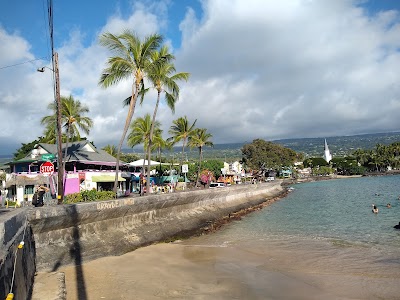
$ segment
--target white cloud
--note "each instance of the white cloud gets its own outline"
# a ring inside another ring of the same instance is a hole
[[[400,65],[400,19],[398,11],[384,11],[375,15],[356,5],[357,1],[344,0],[328,1],[309,1],[301,0],[275,1],[255,0],[245,1],[202,1],[203,13],[188,8],[186,15],[179,25],[182,35],[182,45],[175,52],[177,71],[191,72],[190,82],[181,84],[181,94],[174,116],[162,101],[158,113],[158,119],[163,125],[165,137],[173,120],[184,115],[192,122],[197,119],[197,126],[207,128],[213,135],[214,143],[249,141],[255,138],[274,139],[293,137],[317,137],[400,130],[397,116],[400,103],[400,84],[397,76]],[[88,138],[99,147],[109,143],[117,146],[126,116],[126,108],[122,107],[122,101],[131,93],[131,81],[123,82],[111,88],[103,89],[98,86],[99,77],[109,55],[108,50],[98,45],[96,37],[91,45],[85,47],[82,41],[85,33],[74,29],[59,49],[60,61],[61,88],[63,96],[70,93],[90,107],[90,117],[96,122]],[[29,142],[41,134],[40,119],[46,112],[46,104],[52,100],[51,72],[40,74],[35,72],[37,65],[30,64],[0,72],[0,116],[6,125],[0,135],[3,141]],[[98,32],[108,31],[117,34],[126,28],[133,29],[141,36],[162,31],[173,24],[167,21],[174,12],[168,10],[168,1],[153,3],[146,0],[145,4],[134,2],[131,14],[125,17],[112,12],[105,25]],[[9,33],[0,27],[0,63],[5,65],[33,58],[28,42],[17,33]],[[147,98],[142,106],[137,105],[135,117],[153,112],[155,99],[154,95]]]
[[[192,11],[188,11],[186,18],[181,24],[185,43],[178,57],[179,66],[190,70],[193,74],[192,80],[209,81],[230,76],[237,79],[222,87],[216,87],[214,91],[207,90],[208,94],[199,93],[191,99],[189,111],[194,110],[205,101],[214,99],[212,95],[231,90],[243,81],[250,82],[250,86],[231,94],[226,94],[226,109],[228,113],[237,110],[237,105],[247,101],[249,107],[256,107],[258,113],[251,112],[253,129],[246,127],[235,135],[235,142],[259,137],[269,139],[363,133],[374,131],[399,130],[399,123],[395,121],[400,87],[395,75],[399,65],[399,12],[382,13],[376,16],[370,15],[350,1],[280,1],[278,5],[277,1],[208,1],[204,3],[206,13],[203,19],[196,19]],[[213,134],[220,140],[230,134],[217,120],[211,126]],[[239,114],[235,122],[246,124],[247,113]]]

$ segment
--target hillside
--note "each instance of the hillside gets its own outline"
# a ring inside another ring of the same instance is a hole
[[[374,149],[377,144],[389,145],[395,142],[400,142],[400,132],[393,132],[391,133],[385,133],[369,134],[349,136],[339,136],[326,138],[331,153],[334,157],[343,156],[351,154],[357,149]],[[277,143],[294,151],[304,153],[306,157],[315,157],[322,156],[324,151],[324,137],[319,138],[307,138],[287,139],[273,140],[272,142]],[[241,149],[245,143],[229,143],[227,144],[215,144],[213,148],[205,147],[203,155],[205,159],[218,159],[226,161],[241,160]],[[187,159],[198,159],[199,154],[197,149],[185,149]],[[133,153],[143,158],[143,148],[139,147],[133,149],[123,149],[122,152],[127,153]],[[174,154],[175,160],[180,160],[181,145],[174,148]],[[0,164],[12,160],[12,155],[0,155]],[[170,160],[172,159],[172,153],[167,152],[163,152],[163,156]]]
[[[339,136],[326,138],[330,151],[333,156],[343,156],[351,154],[357,149],[362,149],[367,150],[375,148],[377,144],[389,145],[395,142],[400,142],[400,132],[395,132],[393,133],[385,133],[369,134],[349,136]],[[322,156],[324,151],[324,138],[301,138],[299,139],[285,139],[274,141],[297,152],[305,153],[308,156]]]
[[[393,133],[383,133],[347,136],[339,136],[326,138],[331,154],[335,157],[350,155],[357,149],[374,149],[378,143],[379,144],[388,145],[395,142],[400,142],[400,132]],[[324,152],[324,138],[300,138],[296,139],[289,139],[273,140],[272,142],[277,143],[294,151],[304,153],[306,157],[314,157],[322,156]],[[204,147],[204,159],[222,159],[226,161],[237,160],[241,159],[241,149],[245,143],[231,143],[227,144],[217,144],[212,148]],[[187,150],[188,159],[198,159],[198,149]],[[182,147],[174,147],[174,153],[180,153]]]

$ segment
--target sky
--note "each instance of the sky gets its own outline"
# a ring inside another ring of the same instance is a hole
[[[173,120],[186,116],[191,124],[196,120],[196,127],[208,129],[214,144],[249,142],[257,138],[268,140],[314,137],[328,138],[334,136],[400,131],[400,1],[394,0],[317,0],[223,0],[99,1],[53,0],[54,51],[58,52],[61,96],[71,95],[89,108],[94,125],[87,138],[100,148],[108,144],[118,146],[127,113],[122,101],[131,94],[132,78],[105,89],[99,86],[99,78],[112,52],[99,44],[99,36],[106,31],[118,35],[128,28],[142,38],[154,33],[160,33],[174,55],[177,72],[190,72],[190,80],[180,82],[180,96],[173,114],[162,99],[156,118],[162,125],[164,139],[169,137],[168,131]],[[43,135],[44,128],[39,121],[52,112],[46,106],[54,101],[49,30],[46,0],[24,1],[3,1],[0,17],[0,154],[12,154],[24,143],[28,143]],[[153,114],[157,95],[152,91],[137,108],[133,118],[142,117],[147,113]],[[42,74],[36,71],[43,66],[47,67]]]

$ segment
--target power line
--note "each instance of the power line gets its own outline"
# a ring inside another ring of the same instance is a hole
[[[52,11],[53,11],[52,5],[53,7],[52,0],[47,0],[48,13],[49,22],[48,22],[51,39],[50,45],[51,47],[51,55],[53,58],[54,51],[53,32],[53,15]],[[38,60],[42,60],[44,59],[49,60],[49,54],[48,56],[35,59],[23,62],[10,65],[8,65],[0,67],[0,70],[3,69],[9,68],[33,62]],[[49,42],[49,36],[47,30],[46,31],[46,38]],[[43,13],[45,9],[44,6],[44,1],[47,1],[43,0]]]
[[[0,67],[0,69],[4,69],[17,66],[20,65],[33,62],[39,60],[48,59],[48,57],[43,57],[35,59],[32,60],[19,63],[11,65],[7,65],[7,66]]]

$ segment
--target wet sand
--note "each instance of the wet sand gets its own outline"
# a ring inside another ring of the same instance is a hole
[[[122,256],[102,258],[91,262],[85,263],[82,267],[82,276],[79,283],[81,290],[77,291],[76,268],[72,266],[64,268],[60,271],[65,272],[67,292],[67,299],[209,299],[293,299],[296,295],[296,299],[338,299],[306,283],[278,272],[265,269],[255,273],[249,271],[253,268],[239,270],[235,262],[229,262],[229,258],[232,254],[231,249],[210,247],[203,247],[175,244],[159,244],[142,248]],[[251,264],[248,258],[235,256],[234,261],[246,261]],[[261,277],[256,273],[264,273]]]
[[[65,273],[68,300],[77,299],[83,300],[90,299],[274,299],[323,299],[327,300],[342,299],[381,299],[373,292],[376,287],[385,299],[396,299],[396,291],[389,289],[382,294],[382,284],[398,290],[397,279],[388,284],[388,279],[370,278],[353,274],[343,274],[328,270],[318,271],[300,265],[296,267],[294,259],[289,257],[285,258],[281,253],[275,253],[269,249],[268,255],[258,253],[233,247],[218,247],[196,244],[196,237],[188,245],[187,241],[164,244],[151,245],[117,257],[108,257],[89,262],[80,267],[70,266],[58,270]]]

